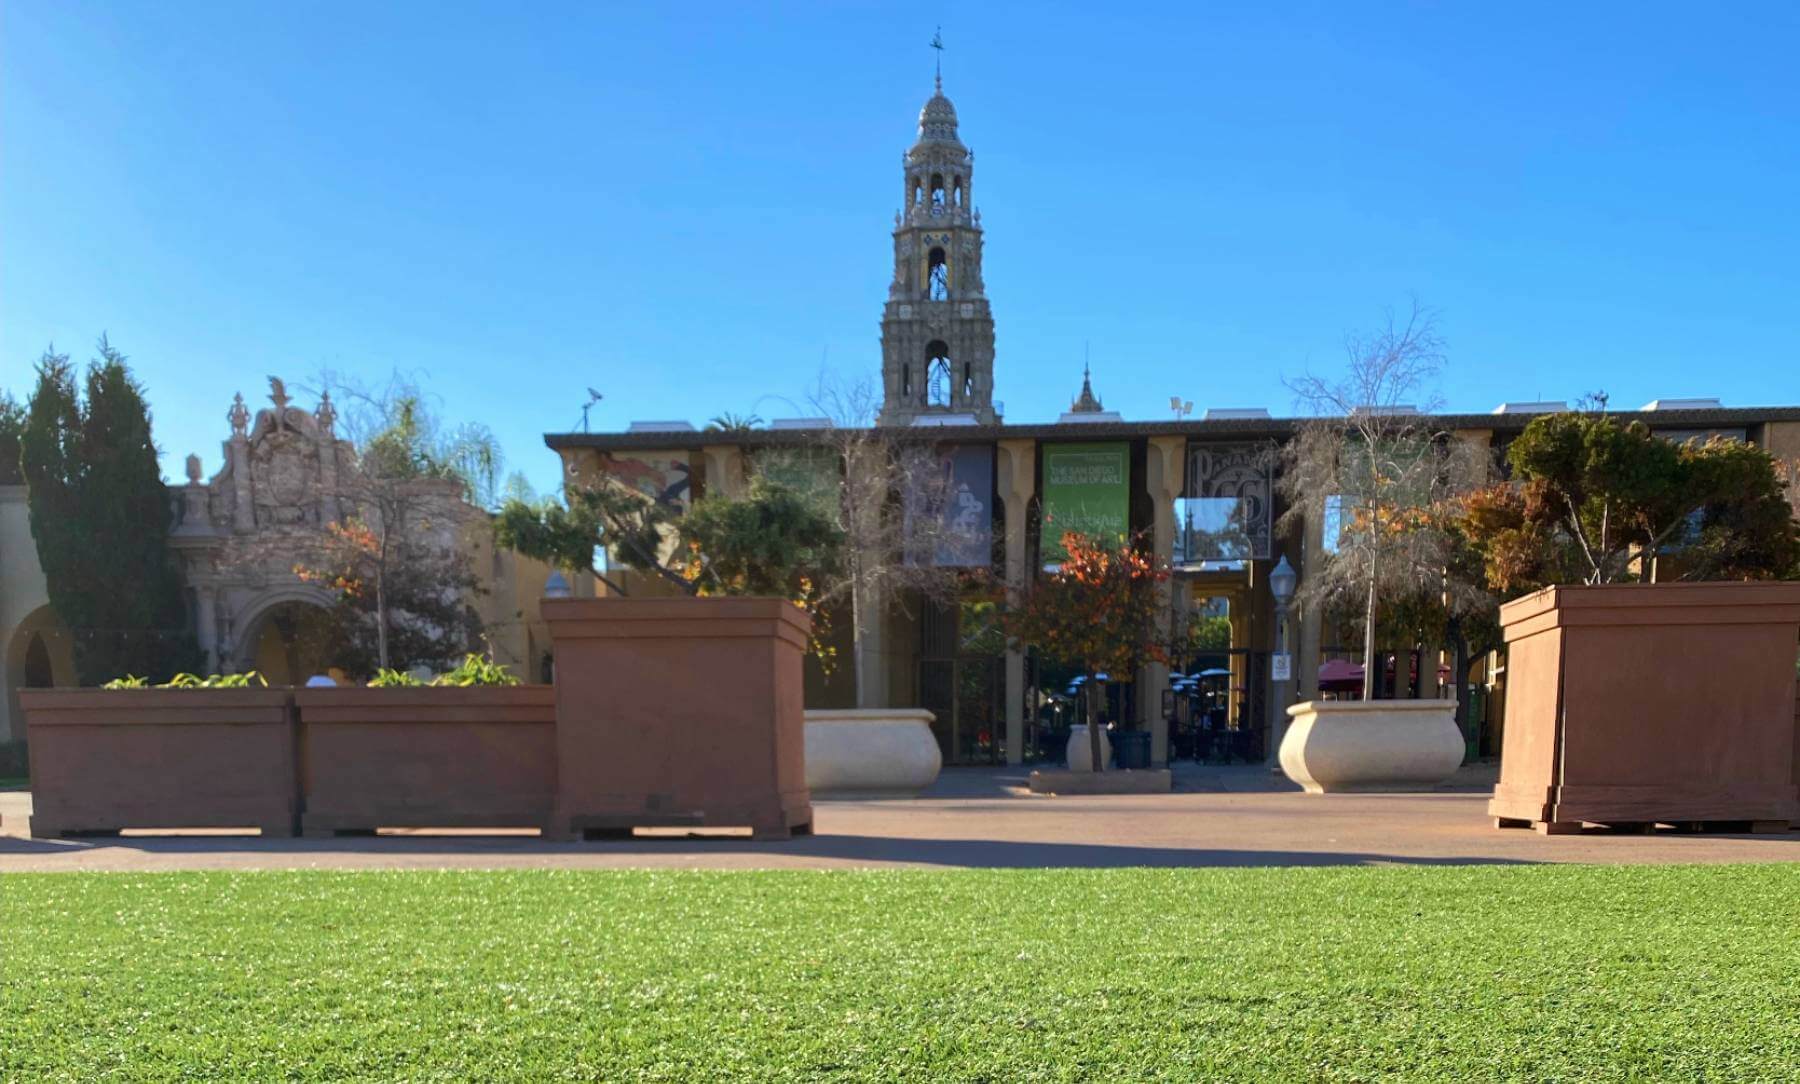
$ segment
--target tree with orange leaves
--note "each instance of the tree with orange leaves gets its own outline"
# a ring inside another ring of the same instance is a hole
[[[1087,678],[1085,688],[1097,689],[1099,674],[1127,674],[1146,663],[1172,661],[1170,647],[1157,621],[1161,605],[1158,587],[1172,575],[1166,562],[1153,556],[1141,538],[1118,546],[1071,531],[1063,533],[1061,544],[1067,555],[1057,571],[1037,581],[1020,606],[1004,615],[1003,624],[1008,634],[1025,645],[1064,662],[1082,666]],[[1103,763],[1098,726],[1089,725],[1092,770],[1099,771]]]

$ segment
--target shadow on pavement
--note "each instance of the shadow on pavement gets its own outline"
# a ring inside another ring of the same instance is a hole
[[[104,847],[146,855],[290,857],[353,855],[394,858],[428,856],[517,859],[604,856],[639,858],[678,856],[789,857],[857,863],[897,863],[956,868],[1018,869],[1059,868],[1328,866],[1382,864],[1430,865],[1531,864],[1517,860],[1482,856],[1427,857],[1342,851],[1243,850],[976,839],[945,840],[879,836],[826,834],[780,842],[756,842],[744,837],[642,837],[629,841],[576,843],[545,842],[531,836],[395,835],[325,839],[266,839],[254,836],[137,836],[58,840],[0,837],[0,855],[72,855]]]

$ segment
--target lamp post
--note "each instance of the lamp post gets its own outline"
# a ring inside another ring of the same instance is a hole
[[[1293,686],[1292,657],[1289,650],[1288,617],[1289,606],[1297,588],[1299,577],[1284,554],[1269,575],[1269,586],[1275,606],[1277,651],[1272,660],[1273,709],[1270,714],[1269,739],[1266,751],[1266,763],[1274,770],[1279,771],[1278,756],[1280,741],[1285,732],[1286,712]]]

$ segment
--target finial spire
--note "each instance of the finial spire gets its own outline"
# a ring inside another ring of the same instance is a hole
[[[929,44],[936,51],[935,72],[935,91],[941,94],[942,89],[941,66],[942,53],[945,47],[941,39],[941,25],[935,29],[933,38]]]

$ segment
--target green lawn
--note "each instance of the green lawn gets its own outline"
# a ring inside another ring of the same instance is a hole
[[[981,1079],[1124,1079],[1791,1080],[1800,1061],[1800,867],[1617,868],[1533,867],[810,873],[320,873],[17,875],[0,876],[0,1080],[192,1079]]]

